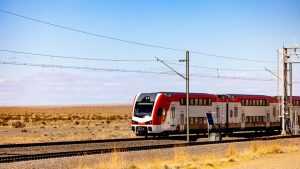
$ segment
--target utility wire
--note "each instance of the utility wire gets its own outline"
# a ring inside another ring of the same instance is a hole
[[[147,43],[136,41],[128,40],[115,37],[96,33],[91,32],[62,25],[39,19],[23,15],[13,12],[6,10],[0,9],[0,12],[27,20],[54,27],[66,30],[83,34],[100,38],[112,40],[121,42],[129,44],[141,46],[145,47],[156,48],[173,51],[180,52],[185,52],[186,50],[187,49],[175,48],[169,47],[155,44]],[[190,53],[192,53],[200,55],[209,56],[226,59],[240,61],[252,62],[261,63],[274,63],[274,61],[266,60],[261,60],[245,58],[241,58],[237,57],[220,55],[209,53],[199,51],[195,50],[190,50]]]
[[[169,75],[173,76],[176,75],[172,72],[159,72],[151,71],[137,70],[117,69],[98,68],[94,67],[78,66],[54,65],[56,64],[38,64],[32,63],[18,62],[14,62],[0,61],[0,64],[5,65],[23,66],[32,67],[50,68],[69,69],[84,70],[97,71],[116,72],[135,73],[146,74],[150,74]],[[201,75],[199,74],[191,74],[191,76],[201,78],[207,78],[222,79],[237,80],[256,81],[263,81],[267,82],[270,81],[274,81],[274,79],[262,79],[256,78],[242,77],[222,76]]]

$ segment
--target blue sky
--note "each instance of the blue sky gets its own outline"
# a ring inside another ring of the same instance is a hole
[[[22,1],[18,0],[1,0],[0,9],[11,11],[27,16],[86,31],[119,38],[171,47],[200,51],[220,55],[263,60],[269,60],[275,63],[259,63],[236,61],[201,55],[191,54],[191,64],[199,66],[241,69],[263,69],[267,67],[276,72],[277,49],[282,47],[283,42],[290,44],[300,43],[300,1],[285,0],[226,0],[222,1],[214,0],[191,0],[187,1],[173,0],[150,1],[142,0],[112,0],[108,1],[60,0],[43,1],[31,0]],[[185,82],[177,76],[130,73],[44,68],[38,68],[7,65],[0,65],[0,105],[36,105],[79,104],[102,104],[131,103],[134,96],[139,92],[172,91],[185,91]],[[2,13],[0,13],[0,49],[7,49],[68,56],[123,59],[153,59],[157,57],[175,62],[185,56],[184,52],[177,52],[128,44],[106,39],[89,36],[44,25]],[[276,95],[276,81],[268,82],[209,78],[199,77],[201,75],[216,76],[218,71],[191,67],[191,73],[199,76],[191,76],[191,92],[228,93],[239,93]],[[150,71],[169,71],[158,62],[140,63],[129,63],[90,61],[80,61],[0,52],[1,61],[25,62],[39,64],[51,64],[83,66],[103,68],[113,68]],[[270,73],[263,71],[227,71],[223,70],[218,73],[224,76],[250,77],[265,79],[272,79]],[[294,76],[299,82],[300,66],[295,66]],[[184,74],[184,64],[172,66]],[[300,95],[299,85],[295,84],[294,90],[295,94]]]

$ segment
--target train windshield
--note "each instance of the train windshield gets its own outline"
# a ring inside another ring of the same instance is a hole
[[[134,114],[135,116],[140,117],[151,116],[153,107],[153,103],[137,103],[135,107]]]

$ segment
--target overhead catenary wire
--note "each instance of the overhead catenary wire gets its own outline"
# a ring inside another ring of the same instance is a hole
[[[167,72],[143,71],[145,70],[133,70],[121,69],[103,68],[92,67],[82,66],[71,66],[65,65],[47,64],[38,64],[34,63],[18,62],[14,62],[0,61],[0,64],[5,65],[25,66],[34,67],[52,68],[69,69],[86,70],[95,71],[99,71],[116,72],[120,72],[135,73],[152,74],[171,74]]]
[[[175,48],[161,45],[148,43],[124,39],[112,36],[96,33],[91,32],[67,26],[43,20],[32,17],[27,16],[13,12],[7,10],[1,9],[0,8],[0,12],[27,20],[28,20],[42,24],[66,30],[83,34],[95,37],[112,40],[117,41],[124,43],[146,47],[155,48],[172,51],[180,52],[184,52],[187,50],[185,49],[179,48]],[[268,60],[262,60],[254,59],[244,58],[229,56],[215,54],[194,50],[190,50],[190,53],[201,55],[214,57],[232,60],[241,61],[251,62],[262,63],[275,63],[274,61]]]
[[[4,52],[18,54],[30,55],[37,56],[45,56],[54,58],[67,59],[78,60],[95,61],[115,62],[153,62],[156,60],[152,59],[118,59],[100,58],[92,58],[82,57],[68,56],[58,55],[50,54],[40,53],[24,51],[16,50],[4,49],[0,49],[0,52]]]
[[[72,56],[56,55],[52,54],[35,52],[29,51],[5,49],[0,49],[0,52],[4,52],[9,53],[27,55],[40,56],[44,56],[53,58],[66,59],[76,60],[93,61],[113,62],[157,62],[156,59],[119,59],[113,58],[115,59],[105,58],[99,58],[93,57],[95,58],[85,57]],[[266,71],[263,69],[245,69],[231,68],[213,67],[194,65],[190,65],[191,68],[204,69],[210,70],[225,71],[257,71]],[[174,65],[181,66],[185,66],[184,64],[178,63],[173,60],[163,60],[169,64]]]
[[[102,68],[93,67],[81,66],[70,66],[64,65],[46,64],[42,64],[32,63],[7,61],[0,61],[0,64],[5,65],[23,66],[32,67],[50,68],[69,69],[83,70],[96,71],[116,72],[133,73],[146,74],[150,74],[169,75],[174,76],[175,74],[171,72],[160,72],[141,70],[134,70],[122,69]],[[274,81],[274,79],[267,79],[247,77],[224,76],[200,75],[202,74],[200,74],[192,74],[190,75],[195,77],[202,78],[209,78],[220,79],[237,80],[256,81],[262,81],[267,82]]]
[[[217,67],[201,66],[193,64],[190,65],[191,68],[202,69],[212,70],[219,71],[242,71],[251,72],[266,71],[263,69],[248,69],[244,68],[246,69],[238,68],[231,68]],[[179,66],[185,66],[184,64],[178,63],[171,61],[165,61],[169,64]]]

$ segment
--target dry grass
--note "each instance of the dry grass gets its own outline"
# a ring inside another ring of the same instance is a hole
[[[121,105],[117,106],[76,106],[54,107],[45,107],[47,106],[41,107],[0,107],[0,125],[4,126],[9,125],[9,121],[20,121],[24,123],[28,123],[37,124],[45,122],[61,121],[92,120],[96,120],[100,121],[103,120],[107,120],[112,121],[122,119],[126,119],[130,118],[131,107],[127,105]]]
[[[186,152],[184,148],[179,148],[175,149],[174,156],[172,160],[159,160],[159,156],[157,159],[149,160],[146,162],[142,162],[138,164],[127,164],[118,153],[112,153],[110,160],[103,162],[97,166],[91,168],[86,166],[80,166],[76,169],[215,169],[228,168],[236,164],[247,161],[263,157],[272,154],[287,153],[292,152],[299,151],[299,147],[292,145],[284,145],[277,142],[271,142],[265,143],[261,142],[259,143],[252,143],[246,148],[242,150],[237,149],[235,144],[229,145],[226,151],[223,155],[209,154],[198,156],[192,155]]]
[[[11,143],[34,142],[53,141],[72,140],[95,139],[129,137],[133,137],[129,124],[131,117],[131,106],[127,105],[117,105],[113,106],[79,106],[49,107],[45,106],[35,107],[0,107],[0,137],[8,134],[10,136],[0,140],[0,143]]]

